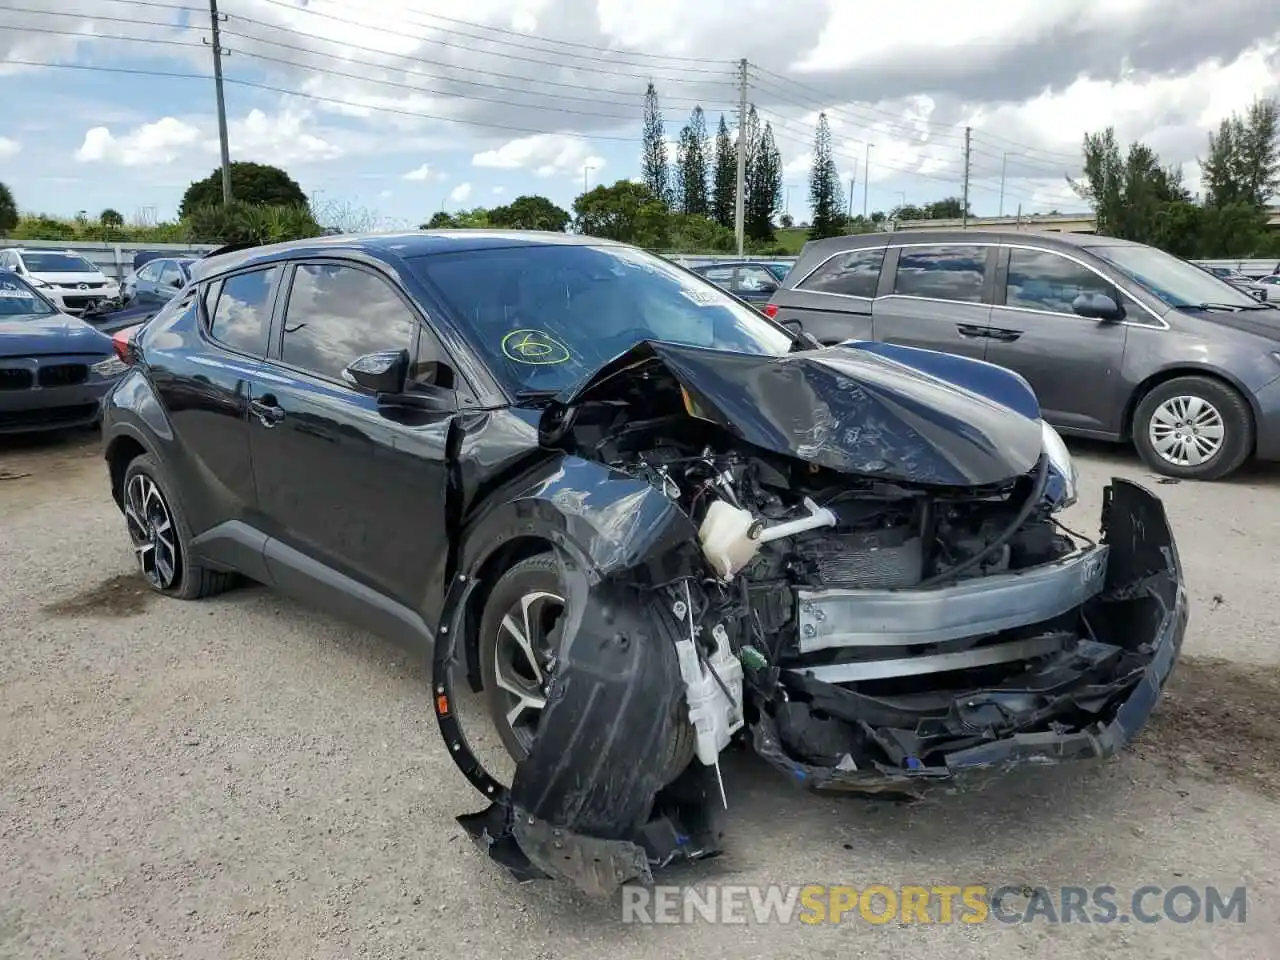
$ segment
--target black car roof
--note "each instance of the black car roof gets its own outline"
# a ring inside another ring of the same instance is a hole
[[[618,245],[602,238],[554,232],[508,230],[459,229],[418,231],[390,234],[353,234],[316,237],[246,248],[206,257],[196,262],[191,269],[195,280],[242,266],[282,259],[330,255],[341,252],[358,253],[377,258],[387,256],[402,258],[446,252],[461,252],[517,246],[579,245]]]

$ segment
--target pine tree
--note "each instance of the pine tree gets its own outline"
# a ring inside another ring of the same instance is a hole
[[[772,242],[775,238],[773,216],[779,210],[782,200],[782,161],[770,124],[766,123],[750,155],[751,163],[746,200],[745,221],[745,236],[759,242]]]
[[[736,158],[735,148],[723,113],[720,119],[715,142],[713,179],[711,204],[712,218],[723,227],[733,229],[735,225]]]
[[[1209,136],[1208,157],[1201,163],[1208,204],[1214,208],[1237,204],[1262,208],[1270,196],[1280,188],[1280,100],[1254,100],[1244,116],[1235,114],[1221,122],[1218,132]]]
[[[643,140],[642,175],[645,184],[656,198],[669,205],[671,199],[670,178],[663,121],[654,84],[649,82],[645,96]]]
[[[839,228],[838,212],[841,195],[838,171],[832,155],[832,145],[830,127],[825,113],[821,113],[818,119],[810,180],[811,227],[809,235],[811,240],[837,235]]]
[[[677,205],[681,212],[705,217],[709,212],[707,180],[708,174],[708,149],[705,117],[701,106],[696,106],[687,125],[681,131],[678,148],[677,171]]]

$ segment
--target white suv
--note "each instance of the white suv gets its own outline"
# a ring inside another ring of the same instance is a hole
[[[95,300],[115,298],[120,293],[119,284],[75,251],[40,250],[16,248],[0,249],[0,269],[8,269],[17,273],[66,313],[79,314]]]

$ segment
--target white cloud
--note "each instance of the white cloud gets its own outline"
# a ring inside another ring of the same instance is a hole
[[[418,167],[404,174],[402,179],[410,181],[431,182],[439,182],[447,179],[447,174],[441,173],[433,170],[429,164],[423,163]]]
[[[78,161],[89,163],[108,163],[126,166],[150,166],[171,164],[201,137],[199,127],[172,117],[165,117],[155,122],[141,125],[123,136],[115,137],[105,125],[88,129],[75,156]]]
[[[540,177],[563,175],[581,176],[583,169],[588,166],[596,172],[606,165],[605,159],[592,153],[589,140],[583,137],[564,134],[539,134],[509,141],[499,148],[475,154],[471,162],[477,167],[509,170],[528,169]]]
[[[389,189],[383,189],[378,195],[380,199],[388,199],[393,196],[393,192]]]
[[[503,186],[497,186],[492,188],[491,192],[493,196],[498,196],[502,195],[506,192],[506,188]]]
[[[345,153],[343,148],[308,131],[313,125],[310,111],[287,108],[272,116],[259,109],[253,109],[242,120],[229,122],[229,142],[233,158],[259,161],[279,165],[333,160]]]
[[[468,199],[472,190],[471,184],[464,182],[455,187],[449,194],[449,200],[455,203],[461,203]]]
[[[17,141],[6,137],[0,136],[0,159],[5,159],[13,156],[20,152],[21,148],[21,144]]]

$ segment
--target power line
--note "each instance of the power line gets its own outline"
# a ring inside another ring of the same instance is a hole
[[[242,23],[352,50],[379,55],[393,61],[404,60],[457,71],[459,64],[406,54],[399,54],[334,38],[323,37],[236,14],[231,19],[232,23]],[[574,83],[508,73],[467,65],[467,71],[526,84],[533,83],[595,93],[596,97],[577,97],[585,102],[598,103],[600,94],[643,97],[641,93],[603,88],[596,84]],[[110,15],[89,15],[35,8],[6,5],[0,11],[27,13],[45,16],[68,17],[80,20],[93,19],[116,23],[181,30],[200,30],[198,26]],[[732,87],[727,69],[721,73],[726,79],[722,81],[698,80],[635,74],[617,74],[597,68],[587,68],[591,72],[607,76],[638,78],[666,83]],[[251,34],[230,28],[222,30],[224,35],[310,54],[324,55],[305,47]],[[485,83],[448,76],[433,75],[404,70],[403,72],[464,85],[509,91],[509,85]],[[695,104],[700,101],[690,98],[667,98],[667,102]],[[79,33],[68,33],[88,39],[126,39],[130,38],[92,37]],[[149,0],[149,5],[188,11],[196,8],[172,8]],[[141,3],[145,0],[110,0],[119,3]]]
[[[321,67],[250,51],[239,50],[240,55],[253,59],[308,71],[317,75],[338,77],[364,83],[392,87],[418,94],[541,110],[545,112],[580,116],[623,122],[634,121],[634,116],[585,110],[551,104],[514,102],[509,95],[501,98],[459,93]],[[165,38],[154,38],[117,35],[98,35],[92,39],[186,47],[201,47],[203,43]],[[84,33],[34,27],[11,27],[14,31],[84,38]],[[567,98],[555,93],[543,93],[536,91],[510,91],[525,96]],[[222,37],[232,36],[244,38],[242,34],[223,29],[220,33]],[[601,101],[583,97],[572,98],[588,103]],[[413,71],[403,71],[412,76],[427,76]],[[493,85],[481,84],[481,86],[503,89]],[[453,82],[450,78],[435,78]]]
[[[627,51],[578,42],[547,38],[534,38],[518,31],[477,23],[426,11],[418,11],[411,8],[411,12],[437,20],[488,31],[507,36],[519,37],[526,43],[530,41],[569,48],[576,50],[586,50],[618,56],[624,56],[653,61],[666,61],[705,64],[731,65],[735,62],[709,58],[705,58],[647,54],[634,51]],[[435,26],[406,18],[406,22],[432,29],[442,29]],[[273,0],[266,0],[296,11],[296,7]],[[472,36],[461,31],[449,31],[463,35]],[[117,2],[130,2],[130,0],[117,0]],[[525,44],[514,44],[521,47]],[[639,64],[628,64],[633,67]]]
[[[530,135],[563,134],[611,142],[640,143],[641,138],[578,133],[573,131],[539,129],[452,117],[447,117],[392,107],[354,104],[362,109],[377,113],[384,113],[449,124],[459,124],[486,129],[509,131]],[[207,82],[213,79],[211,75],[81,64],[75,64],[19,59],[6,59],[4,63],[25,66],[167,78],[200,80]],[[323,96],[269,84],[224,76],[225,83],[284,95],[317,102],[333,104],[349,108],[354,105],[348,100]]]
[[[981,133],[996,144],[1005,143],[1008,149],[1031,154],[1037,153],[1053,157],[1079,159],[1075,156],[1015,142],[986,131],[979,130],[974,133]],[[816,88],[776,73],[753,63],[755,70],[773,80],[804,91],[822,101],[831,101],[830,95]],[[886,118],[873,123],[895,125],[904,130],[902,118],[873,105],[865,104],[857,108]],[[958,129],[929,120],[921,117],[918,122],[930,128],[937,128],[946,135],[958,137],[962,134]],[[830,116],[837,116],[846,111],[854,116],[855,107],[830,107],[823,108]]]
[[[549,61],[513,54],[495,51],[477,50],[473,44],[460,43],[409,33],[397,35],[421,42],[464,50],[473,55],[497,56],[510,60],[520,60],[540,65],[573,69],[572,65],[561,62]],[[262,2],[287,9],[294,13],[314,16],[365,29],[371,29],[366,22],[343,17],[306,7],[301,7],[279,0],[259,0]],[[559,54],[511,41],[502,41],[454,30],[428,27],[438,32],[483,40],[488,43],[554,55]],[[727,60],[719,69],[704,67],[671,67],[667,69],[690,73],[700,73],[723,76],[728,66]],[[574,62],[583,60],[630,67],[643,68],[641,64],[619,64],[615,58],[596,57],[579,54],[573,54]],[[633,74],[616,73],[620,76],[629,76],[639,79],[648,79],[648,74],[639,73]]]

